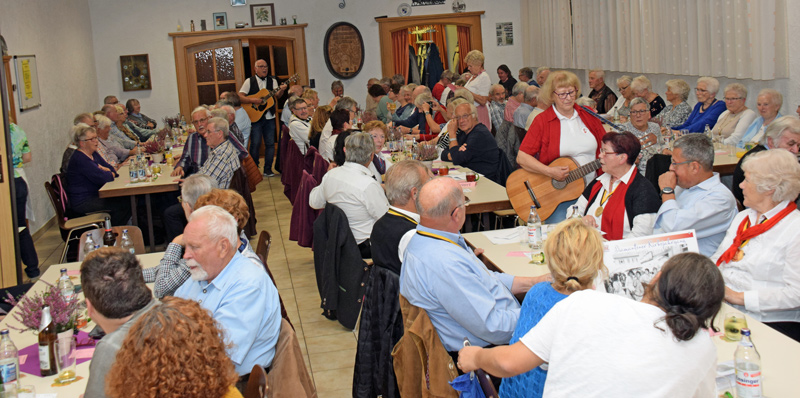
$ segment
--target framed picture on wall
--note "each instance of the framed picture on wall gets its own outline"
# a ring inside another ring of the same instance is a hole
[[[120,63],[123,87],[123,91],[152,90],[149,63],[149,58],[148,54],[139,54],[137,55],[126,55],[120,56]]]
[[[250,6],[251,10],[251,27],[266,26],[276,26],[276,21],[274,7],[274,3],[268,3],[266,4],[254,4]]]
[[[213,17],[214,29],[217,30],[223,30],[228,29],[227,16],[226,12],[216,12],[218,13],[213,13]]]
[[[246,0],[231,0],[231,6],[242,6],[246,5]]]

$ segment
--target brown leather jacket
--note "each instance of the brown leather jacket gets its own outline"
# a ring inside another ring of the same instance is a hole
[[[431,398],[449,397],[456,398],[460,395],[447,383],[458,376],[453,360],[445,349],[426,311],[410,304],[401,294],[399,298],[404,322],[405,333],[392,351],[394,369],[401,396]]]
[[[275,356],[268,375],[269,397],[274,398],[292,398],[303,397],[316,398],[317,394],[313,383],[305,365],[296,334],[291,326],[286,320],[282,318]]]

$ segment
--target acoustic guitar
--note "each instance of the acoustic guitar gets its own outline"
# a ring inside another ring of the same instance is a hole
[[[280,89],[280,83],[274,90],[262,89],[258,92],[246,97],[248,98],[261,100],[261,104],[243,104],[242,107],[244,108],[252,123],[258,122],[266,111],[274,106],[275,102],[275,95]],[[281,83],[286,83],[287,86],[299,79],[299,74],[294,74],[287,80]]]
[[[585,188],[584,176],[601,168],[599,158],[582,166],[578,166],[574,159],[567,157],[561,157],[550,163],[549,167],[557,167],[566,166],[570,170],[566,179],[560,182],[548,176],[519,169],[513,172],[508,178],[506,184],[507,194],[516,213],[522,218],[527,219],[531,205],[539,205],[537,212],[542,220],[547,219],[561,203],[578,198],[583,192]]]

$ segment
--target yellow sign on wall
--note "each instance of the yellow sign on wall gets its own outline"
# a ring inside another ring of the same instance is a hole
[[[26,99],[31,99],[33,96],[32,82],[31,75],[30,65],[30,61],[26,59],[21,61],[22,67],[22,71],[23,85]]]

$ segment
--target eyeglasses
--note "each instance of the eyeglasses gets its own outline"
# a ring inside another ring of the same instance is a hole
[[[672,167],[676,167],[683,164],[687,164],[692,162],[692,160],[687,160],[682,162],[678,162],[676,163],[671,157],[671,165]]]
[[[209,120],[209,118],[207,117],[199,119],[195,120],[192,120],[192,123],[195,124],[203,123]]]
[[[466,202],[465,202],[457,205],[451,212],[450,216],[452,217],[458,208],[459,208],[466,205]]]
[[[618,86],[619,91],[623,91],[627,89],[629,89],[627,88],[631,86],[626,86],[624,87]]]
[[[257,65],[256,68],[268,68],[268,65]]]
[[[297,111],[303,111],[308,110],[308,107],[298,107],[294,109]]]
[[[600,149],[600,154],[609,155],[619,154],[616,152],[611,152],[607,151],[603,148]]]
[[[705,89],[695,88],[695,91],[699,93],[708,93],[709,91]]]
[[[737,100],[741,100],[745,98],[741,97],[739,97],[729,98],[725,97],[724,100],[726,102],[732,102]]]
[[[645,109],[646,110],[640,110],[632,111],[634,110],[629,111],[631,115],[641,115],[645,113],[648,113],[651,112]]]
[[[95,137],[86,139],[85,139],[80,140],[85,142],[88,141],[97,141],[98,139],[98,138],[96,135]]]
[[[455,119],[458,121],[466,120],[472,116],[471,114],[466,114],[468,115],[454,116],[454,120]]]
[[[558,98],[563,99],[574,96],[577,94],[577,91],[573,90],[574,91],[570,91],[562,93],[558,93],[554,91],[553,94],[555,94]]]

